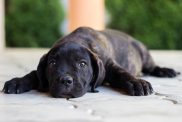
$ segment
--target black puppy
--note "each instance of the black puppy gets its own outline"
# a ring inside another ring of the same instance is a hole
[[[121,32],[111,30],[97,31],[93,29],[86,27],[80,27],[73,32],[56,43],[47,54],[44,55],[40,60],[37,70],[35,70],[21,78],[15,78],[11,80],[6,82],[3,89],[4,93],[11,94],[17,94],[25,92],[34,89],[41,91],[49,91],[53,97],[57,97],[70,98],[79,97],[85,94],[87,91],[96,92],[95,88],[105,83],[109,83],[113,87],[120,88],[126,90],[129,95],[134,95],[139,96],[152,94],[153,90],[150,83],[144,80],[136,78],[142,72],[151,75],[161,77],[175,77],[178,73],[172,69],[166,68],[162,68],[156,65],[153,60],[145,46],[141,43],[133,38]]]

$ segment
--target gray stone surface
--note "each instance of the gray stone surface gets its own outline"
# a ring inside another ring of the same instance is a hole
[[[106,87],[102,87],[98,88],[99,93],[88,93],[80,98],[72,99],[68,100],[60,98],[58,99],[52,98],[47,94],[41,93],[34,91],[28,92],[23,94],[15,95],[11,95],[0,93],[0,122],[22,122],[26,121],[31,122],[40,122],[38,121],[47,122],[122,122],[132,122],[151,121],[159,122],[163,121],[168,122],[182,122],[182,75],[175,78],[158,78],[147,76],[142,77],[151,82],[155,91],[154,95],[138,97],[129,96],[125,95],[118,91]],[[40,58],[48,50],[32,49],[8,49],[0,53],[0,89],[2,89],[4,82],[14,77],[21,76],[36,68]],[[182,51],[151,51],[155,61],[160,65],[168,67],[172,67],[181,72],[182,72]]]

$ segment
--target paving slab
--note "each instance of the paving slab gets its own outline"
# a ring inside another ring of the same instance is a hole
[[[170,122],[182,122],[182,75],[177,76],[179,77],[173,78],[159,78],[148,76],[143,76],[142,78],[149,81],[153,85],[155,92],[154,94],[147,96],[136,97],[132,96],[128,96],[124,94],[120,91],[115,90],[106,86],[98,88],[99,93],[88,93],[82,97],[78,98],[72,99],[67,100],[63,98],[53,98],[49,96],[49,94],[44,93],[40,93],[34,90],[26,93],[15,95],[4,94],[0,91],[0,122],[51,122],[118,122],[134,122],[132,121],[139,122],[143,121],[154,122],[163,122],[161,121]],[[18,76],[22,76],[27,73],[36,68],[39,61],[40,57],[48,51],[48,49],[7,49],[3,52],[0,52],[0,89],[2,89],[5,81]],[[182,73],[182,51],[151,51],[153,57],[157,64],[168,67],[174,68]]]

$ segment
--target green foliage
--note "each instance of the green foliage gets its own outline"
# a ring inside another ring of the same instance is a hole
[[[61,5],[60,0],[6,0],[6,16],[5,20],[6,24],[6,42],[7,46],[14,47],[48,47],[52,45],[61,35],[61,33],[59,29],[60,27],[61,22],[63,21],[64,13]]]
[[[111,28],[121,30],[133,36],[144,43],[145,44],[150,48],[155,49],[182,49],[182,1],[180,0],[106,0],[106,6],[111,16],[111,20],[107,27]]]

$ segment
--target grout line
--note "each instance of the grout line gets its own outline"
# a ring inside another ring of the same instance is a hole
[[[172,102],[174,104],[179,104],[177,100],[172,99],[168,96],[171,96],[167,94],[164,94],[156,92],[155,95],[159,96],[163,96],[165,98],[162,98],[162,100],[166,100]]]
[[[173,104],[177,104],[179,103],[175,100],[167,98],[163,98],[163,100],[171,101]]]

